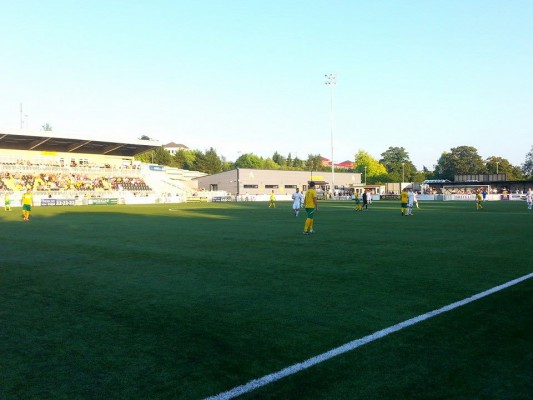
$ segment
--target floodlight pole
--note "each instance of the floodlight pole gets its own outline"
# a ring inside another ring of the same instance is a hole
[[[499,162],[496,162],[496,174],[500,173],[499,172]]]
[[[334,148],[333,143],[334,121],[334,88],[336,84],[336,74],[326,74],[325,76],[326,80],[325,84],[330,86],[330,126],[331,148],[331,168],[332,176],[331,191],[332,199],[334,199],[334,188],[335,184],[334,165]]]
[[[364,166],[365,175],[364,179],[364,183],[366,187],[367,181],[367,166]]]
[[[404,167],[405,163],[403,161],[402,164],[402,183],[405,181],[404,176]]]

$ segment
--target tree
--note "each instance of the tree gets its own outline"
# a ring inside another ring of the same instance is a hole
[[[530,151],[526,154],[526,158],[524,164],[522,164],[522,170],[523,174],[530,177],[533,176],[533,146],[532,146]]]
[[[386,151],[381,154],[382,158],[380,161],[386,168],[389,175],[396,181],[400,181],[404,180],[410,182],[417,180],[417,170],[413,163],[410,161],[408,152],[402,147],[389,147]]]
[[[238,168],[245,168],[258,169],[262,168],[263,164],[263,162],[262,158],[250,153],[245,153],[240,156],[235,162],[235,167]]]
[[[195,170],[209,174],[213,174],[217,173],[222,172],[222,162],[217,153],[215,149],[212,147],[203,154],[199,152],[201,154],[197,154],[194,164]]]
[[[161,146],[153,150],[148,151],[133,157],[137,160],[146,163],[151,163],[168,166],[173,164],[173,159],[169,152]]]
[[[293,168],[301,170],[303,170],[305,166],[305,164],[303,160],[301,160],[296,156],[292,162],[292,164]]]
[[[141,140],[152,140],[149,136],[145,135],[143,135],[138,139]]]
[[[443,152],[438,161],[435,172],[438,178],[453,180],[455,175],[476,174],[484,174],[486,171],[485,165],[481,157],[477,152],[476,148],[469,146],[460,146],[458,147],[452,148],[450,152]]]
[[[134,159],[140,161],[144,163],[151,163],[153,159],[154,153],[154,152],[155,151],[151,150],[143,153],[139,154],[134,157]]]
[[[409,175],[409,182],[422,182],[427,179],[429,179],[426,174],[422,171],[415,171],[414,173]]]
[[[199,150],[195,150],[194,153],[195,156],[193,164],[191,170],[203,172],[206,167],[206,158],[204,153],[203,153]]]
[[[172,165],[178,168],[189,170],[194,170],[194,165],[196,158],[197,151],[192,151],[188,149],[180,149],[175,153]]]
[[[486,170],[488,174],[504,173],[505,167],[509,167],[510,163],[505,159],[501,157],[491,156],[492,157],[488,157],[485,161],[485,164]]]
[[[523,172],[521,166],[511,166],[511,171],[508,177],[510,176],[512,178],[506,178],[509,180],[525,180],[528,178],[527,177]]]
[[[52,126],[48,123],[46,123],[42,125],[41,129],[44,131],[52,131]]]
[[[305,166],[303,161],[297,158],[297,157],[293,159],[290,152],[287,157],[284,157],[276,151],[273,155],[271,160],[278,165],[278,168],[273,168],[275,167],[267,162],[268,159],[265,160],[265,169],[278,169],[280,168],[286,170],[303,170]]]
[[[222,167],[222,171],[228,171],[234,169],[234,163],[227,161],[225,157],[223,156],[221,156]]]
[[[383,164],[389,173],[394,172],[401,171],[402,163],[409,162],[409,156],[407,151],[402,147],[390,147],[384,152],[380,154],[382,158],[378,161]]]
[[[354,155],[354,160],[355,166],[354,171],[362,174],[362,178],[363,182],[366,180],[367,183],[380,183],[386,181],[387,173],[386,167],[374,158],[367,152],[361,149]]]
[[[308,157],[307,161],[305,162],[305,166],[306,170],[313,171],[319,171],[323,169],[322,162],[322,156],[319,154],[315,155],[309,154]]]
[[[272,158],[272,162],[273,161],[281,167],[285,167],[287,165],[286,160],[283,156],[281,156],[277,151],[273,154]]]
[[[279,164],[274,161],[273,159],[269,158],[265,159],[263,161],[262,169],[275,170],[279,169],[281,168]]]
[[[429,180],[436,179],[435,176],[435,172],[431,170],[430,170],[425,166],[423,166],[423,169],[422,174],[424,175],[424,179],[421,180]]]
[[[486,159],[486,170],[488,174],[496,174],[494,173],[506,174],[506,180],[519,180],[525,178],[520,168],[512,165],[510,163],[507,159],[500,157],[492,156]]]
[[[171,165],[172,161],[172,157],[168,151],[162,146],[160,146],[155,149],[153,153],[153,160],[152,162],[159,165],[163,165],[167,166]]]
[[[293,160],[291,154],[292,153],[289,153],[286,159],[286,166],[289,167],[289,168],[294,166],[293,164]]]

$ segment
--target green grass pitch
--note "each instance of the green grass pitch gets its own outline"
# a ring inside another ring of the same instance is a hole
[[[19,209],[0,213],[0,399],[203,399],[246,383],[392,325],[468,297],[533,271],[532,214],[523,202],[491,202],[478,212],[473,202],[423,202],[413,217],[401,217],[398,202],[373,202],[369,211],[353,212],[353,202],[322,202],[315,217],[315,235],[302,236],[305,215],[293,216],[290,203],[279,202],[274,210],[265,203],[223,203],[128,206],[35,207],[30,222],[22,222]],[[533,396],[533,278],[495,294],[413,326],[239,397],[245,399],[527,399]]]

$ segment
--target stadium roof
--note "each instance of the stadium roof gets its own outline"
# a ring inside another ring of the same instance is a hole
[[[79,135],[65,135],[50,131],[32,131],[21,129],[14,129],[8,130],[4,129],[0,129],[0,149],[35,151],[78,153],[131,157],[161,146],[158,141],[146,140],[138,140],[129,142],[117,141],[103,140],[87,137],[75,137]]]

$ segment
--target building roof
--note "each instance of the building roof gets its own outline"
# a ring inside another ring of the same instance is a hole
[[[132,157],[150,150],[160,147],[159,141],[137,140],[130,142],[103,140],[71,134],[60,134],[50,131],[32,131],[21,129],[0,129],[0,149],[58,152],[95,154],[115,156]]]
[[[333,165],[337,167],[352,168],[354,167],[354,163],[351,161],[347,160],[340,163],[336,163]],[[324,166],[331,165],[331,160],[325,157],[321,157],[322,165]]]
[[[342,162],[334,165],[338,166],[342,166],[346,167],[353,168],[354,164],[354,162],[347,160]]]
[[[171,142],[167,144],[162,147],[169,148],[173,148],[188,149],[188,147],[182,144],[176,144],[175,142]]]

